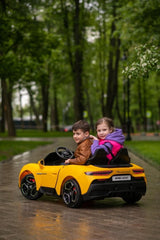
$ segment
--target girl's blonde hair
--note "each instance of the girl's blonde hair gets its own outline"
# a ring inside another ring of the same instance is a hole
[[[114,124],[112,119],[110,118],[105,117],[101,118],[97,121],[95,127],[96,125],[96,128],[97,130],[97,126],[103,123],[105,123],[112,131],[113,133],[114,129]]]

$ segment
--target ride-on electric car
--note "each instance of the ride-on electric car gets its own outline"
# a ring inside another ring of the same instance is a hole
[[[126,203],[134,203],[140,200],[142,196],[146,194],[146,177],[143,168],[131,162],[126,148],[122,148],[109,164],[106,157],[106,153],[103,149],[99,149],[86,163],[85,165],[76,165],[70,164],[68,165],[64,164],[65,159],[74,158],[74,153],[68,149],[62,147],[58,147],[55,152],[51,152],[43,159],[35,163],[26,164],[21,170],[19,176],[19,187],[24,197],[31,200],[36,200],[44,194],[52,195],[55,194],[61,197],[66,205],[72,208],[80,206],[83,201],[98,199],[103,199],[109,197],[121,197]]]

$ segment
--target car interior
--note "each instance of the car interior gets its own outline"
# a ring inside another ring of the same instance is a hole
[[[106,156],[106,153],[104,149],[98,149],[93,156],[90,157],[87,161],[85,165],[92,165],[104,167],[108,166],[106,167],[126,167],[131,166],[130,163],[130,158],[128,154],[128,150],[125,148],[121,148],[117,155],[113,157],[113,158],[108,165],[109,160]],[[65,160],[66,159],[62,157],[57,154],[57,150],[56,152],[52,152],[47,155],[44,159],[44,165],[48,166],[63,165]],[[63,154],[62,155],[63,157]]]

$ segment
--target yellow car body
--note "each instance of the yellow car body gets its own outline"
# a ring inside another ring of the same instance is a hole
[[[62,197],[67,206],[71,207],[75,207],[79,206],[82,201],[94,199],[102,199],[106,197],[121,197],[127,202],[135,202],[139,200],[145,194],[146,190],[146,177],[143,168],[135,164],[131,163],[129,165],[121,166],[95,166],[90,164],[88,165],[65,165],[63,162],[57,165],[46,165],[45,160],[41,159],[38,163],[31,163],[24,166],[21,170],[19,176],[19,187],[26,198],[31,199],[36,199],[45,193],[48,194],[55,194]]]

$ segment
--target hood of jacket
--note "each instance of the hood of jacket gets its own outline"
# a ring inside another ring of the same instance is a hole
[[[104,139],[109,140],[111,140],[116,141],[122,145],[123,145],[125,140],[125,136],[123,134],[122,129],[116,128],[115,128],[114,132],[111,133],[107,135],[108,136]]]

